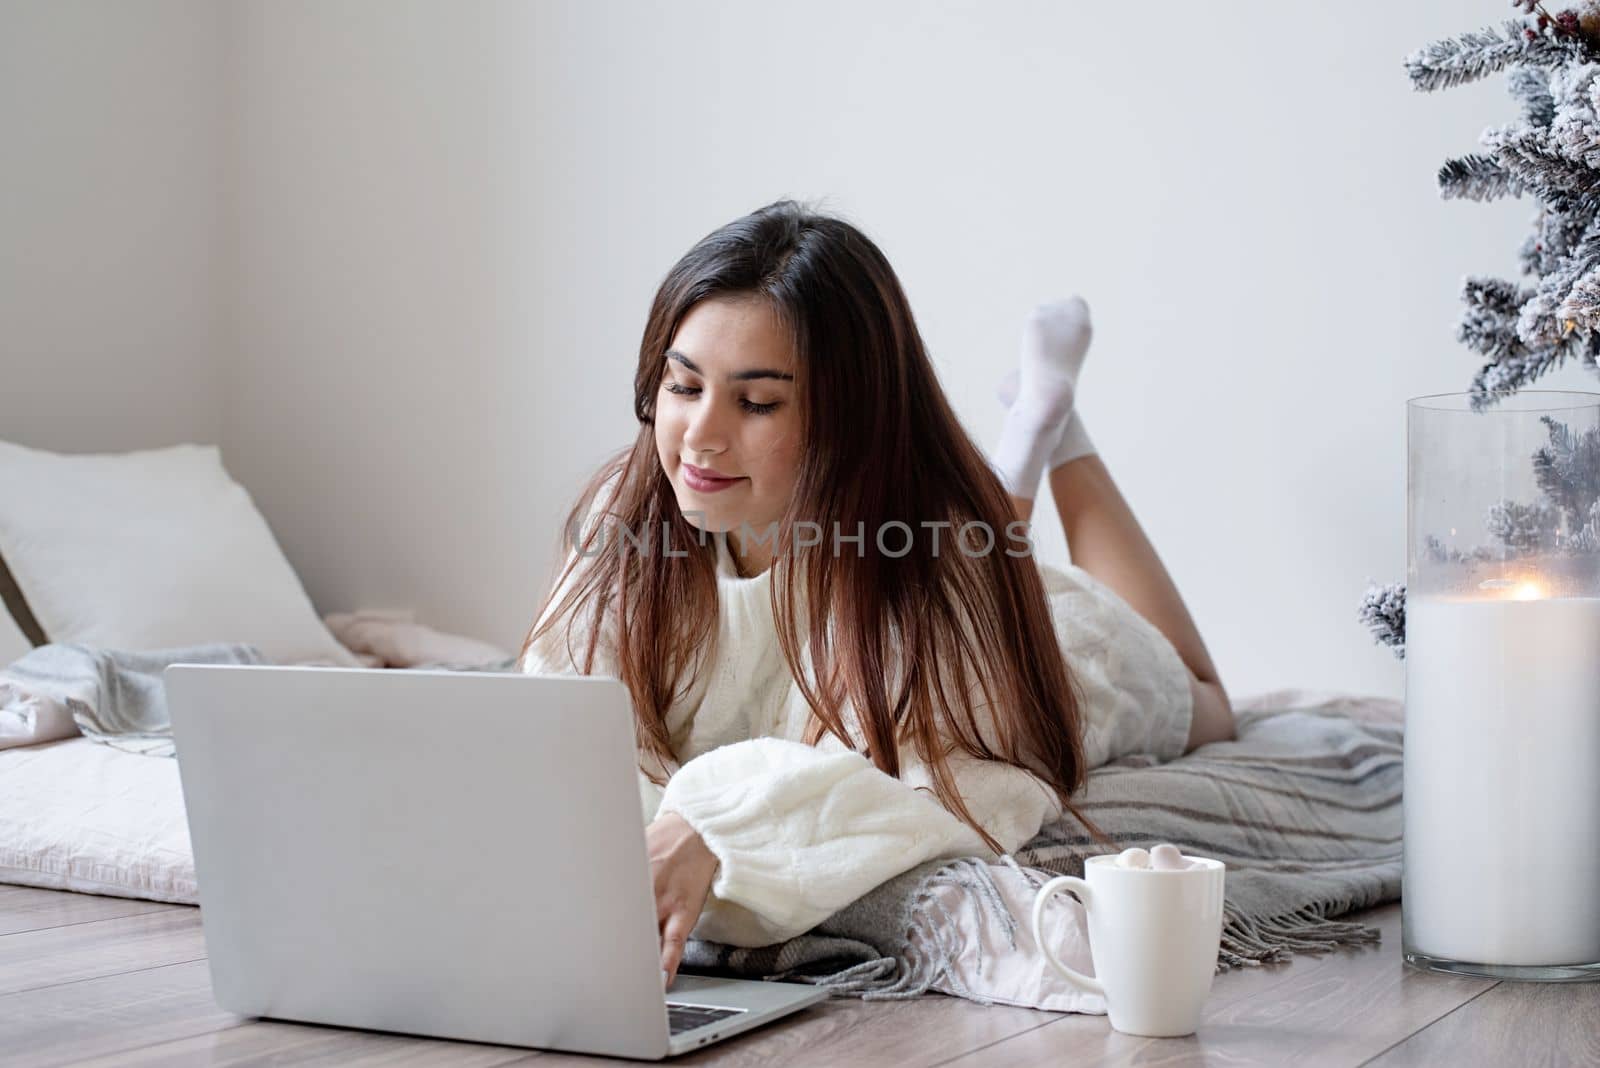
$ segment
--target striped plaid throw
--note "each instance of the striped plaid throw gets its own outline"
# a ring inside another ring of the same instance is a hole
[[[1187,853],[1221,859],[1228,867],[1219,970],[1378,940],[1376,928],[1335,919],[1346,912],[1398,899],[1400,888],[1402,732],[1400,701],[1285,690],[1236,702],[1237,740],[1212,743],[1165,765],[1135,755],[1094,770],[1077,800],[1086,815],[1117,844],[1114,849],[1101,845],[1072,817],[1047,826],[1013,858],[1041,880],[1056,874],[1081,874],[1086,857],[1169,840]],[[840,993],[870,998],[915,997],[927,991],[947,961],[940,958],[942,913],[933,902],[933,888],[954,884],[977,896],[984,908],[1005,909],[985,864],[975,859],[929,862],[881,885],[807,934],[777,945],[746,950],[696,940],[689,945],[684,965],[754,977],[807,979]]]

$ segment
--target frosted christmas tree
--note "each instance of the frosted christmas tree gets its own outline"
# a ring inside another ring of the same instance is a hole
[[[1600,69],[1600,0],[1552,16],[1538,0],[1513,0],[1524,16],[1492,28],[1433,43],[1407,57],[1406,65],[1416,90],[1440,90],[1505,71],[1510,92],[1521,108],[1521,119],[1484,131],[1481,151],[1448,161],[1438,172],[1441,197],[1482,201],[1525,196],[1539,203],[1531,233],[1519,250],[1523,281],[1471,276],[1464,281],[1458,339],[1486,359],[1469,387],[1474,410],[1483,410],[1572,359],[1600,373]],[[1463,563],[1537,553],[1593,553],[1600,548],[1600,431],[1573,434],[1562,423],[1546,418],[1550,441],[1530,457],[1542,500],[1500,502],[1483,517],[1488,543],[1465,550],[1446,548],[1436,537],[1427,537],[1426,554],[1437,562]],[[1358,612],[1376,640],[1405,656],[1405,585],[1393,583],[1369,588]]]

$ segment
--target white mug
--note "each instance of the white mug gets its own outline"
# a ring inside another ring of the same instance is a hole
[[[1215,973],[1222,927],[1225,865],[1215,859],[1190,857],[1195,866],[1176,870],[1118,867],[1116,853],[1087,858],[1084,879],[1066,875],[1047,882],[1036,895],[1032,918],[1034,938],[1050,965],[1074,986],[1105,997],[1111,1026],[1119,1032],[1156,1038],[1194,1034]],[[1069,890],[1076,893],[1087,913],[1090,949],[1096,977],[1087,977],[1060,962],[1045,937],[1041,921],[1045,907],[1055,894]]]

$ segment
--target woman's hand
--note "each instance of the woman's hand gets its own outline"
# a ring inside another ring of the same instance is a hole
[[[646,837],[661,939],[661,964],[669,983],[675,977],[690,933],[696,924],[712,885],[719,862],[690,824],[679,813],[669,812],[659,816],[647,826]]]

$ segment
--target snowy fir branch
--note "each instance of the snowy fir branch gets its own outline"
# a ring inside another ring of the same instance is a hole
[[[1575,334],[1531,348],[1522,335],[1522,317],[1535,300],[1537,291],[1500,279],[1470,277],[1463,282],[1464,311],[1458,323],[1457,339],[1488,358],[1471,385],[1472,407],[1479,412],[1537,379],[1583,346],[1589,339]]]
[[[1519,340],[1511,352],[1485,363],[1474,377],[1470,386],[1472,410],[1481,412],[1532,383],[1559,365],[1570,352],[1566,344],[1528,351]]]
[[[1485,310],[1507,315],[1515,315],[1520,307],[1533,295],[1533,290],[1502,279],[1482,276],[1469,276],[1463,280],[1461,299],[1469,308]]]
[[[1360,622],[1368,627],[1377,643],[1390,646],[1397,658],[1403,659],[1405,654],[1405,608],[1406,588],[1404,584],[1394,583],[1380,586],[1369,581],[1369,587],[1357,611]]]
[[[1555,535],[1560,523],[1560,511],[1545,501],[1537,501],[1528,506],[1508,499],[1488,508],[1485,523],[1489,533],[1498,539],[1509,552],[1521,555],[1550,550],[1555,544]]]
[[[1600,106],[1600,0],[1586,0],[1580,9],[1551,14],[1539,0],[1512,0],[1528,17],[1433,43],[1407,57],[1406,65],[1416,89],[1433,90],[1469,82],[1504,69],[1508,87],[1523,112],[1517,121],[1487,129],[1481,138],[1484,151],[1447,161],[1437,174],[1442,198],[1482,201],[1529,194],[1541,203],[1533,232],[1519,251],[1520,263],[1535,284],[1519,288],[1502,282],[1490,301],[1470,285],[1463,292],[1464,308],[1457,339],[1486,358],[1472,382],[1473,406],[1480,410],[1529,385],[1575,356],[1592,368],[1600,345]]]
[[[1481,151],[1447,161],[1437,174],[1442,199],[1482,201],[1525,195],[1539,202],[1531,233],[1517,251],[1525,282],[1477,276],[1464,279],[1457,339],[1484,360],[1469,386],[1472,409],[1480,411],[1527,387],[1571,358],[1599,372],[1600,340],[1600,0],[1584,0],[1574,9],[1552,14],[1541,0],[1511,0],[1525,17],[1429,44],[1406,57],[1405,65],[1415,90],[1434,91],[1468,83],[1502,71],[1520,114],[1515,121],[1484,130]],[[1577,433],[1546,417],[1549,443],[1533,453],[1534,479],[1543,498],[1527,504],[1506,499],[1488,509],[1484,521],[1490,541],[1463,552],[1427,534],[1421,552],[1430,564],[1471,566],[1529,552],[1600,553],[1600,428]],[[1369,588],[1359,614],[1377,641],[1404,657],[1404,583]]]
[[[1525,241],[1519,253],[1523,273],[1535,277],[1541,277],[1556,270],[1581,238],[1596,211],[1596,204],[1584,201],[1567,212],[1557,212],[1544,207],[1534,221],[1534,230]]]
[[[1429,561],[1436,563],[1482,562],[1496,559],[1498,555],[1497,551],[1486,545],[1476,546],[1469,552],[1447,547],[1435,536],[1430,534],[1425,536],[1425,555]]]
[[[1589,271],[1576,281],[1556,312],[1557,318],[1582,323],[1595,330],[1600,324],[1600,267]]]
[[[1577,531],[1590,522],[1600,501],[1600,428],[1591,428],[1575,436],[1568,427],[1549,416],[1540,418],[1547,428],[1549,444],[1534,451],[1533,462],[1535,481],[1549,503],[1566,515],[1570,530]]]
[[[1494,159],[1480,154],[1473,154],[1447,161],[1438,172],[1438,183],[1442,199],[1467,199],[1477,201],[1486,201],[1509,196],[1521,196],[1525,189],[1519,179]]]
[[[1524,119],[1530,126],[1546,127],[1550,125],[1555,116],[1556,107],[1549,85],[1549,77],[1546,71],[1536,67],[1519,65],[1511,68],[1507,76],[1508,88],[1513,98],[1523,105]]]
[[[1520,123],[1486,130],[1480,141],[1489,150],[1494,160],[1520,188],[1532,193],[1555,211],[1569,211],[1586,192],[1592,191],[1600,174],[1587,164],[1571,159],[1554,143],[1549,129],[1528,127]]]
[[[1475,81],[1513,65],[1551,67],[1580,58],[1586,53],[1586,46],[1573,36],[1540,32],[1525,20],[1511,20],[1501,26],[1465,33],[1457,37],[1432,43],[1408,56],[1405,62],[1414,87],[1420,91],[1434,91]]]

